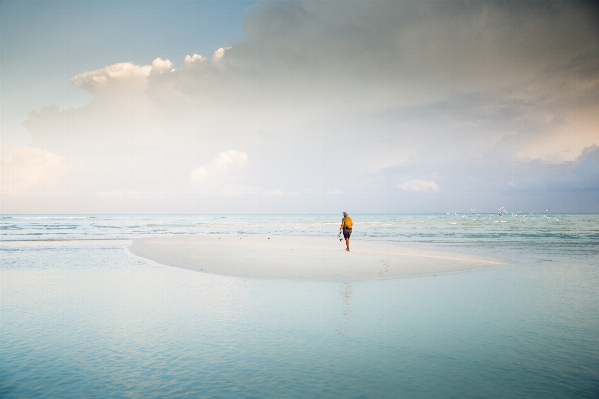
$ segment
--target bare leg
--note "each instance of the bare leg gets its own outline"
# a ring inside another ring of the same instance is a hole
[[[345,239],[346,243],[346,251],[350,251],[350,239],[348,238]]]

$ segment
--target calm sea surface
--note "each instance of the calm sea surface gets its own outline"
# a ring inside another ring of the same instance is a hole
[[[598,398],[599,390],[599,215],[507,214],[436,214],[432,215],[352,215],[355,224],[352,245],[358,247],[360,240],[387,240],[417,247],[491,255],[510,260],[508,265],[465,272],[389,280],[331,282],[251,279],[211,275],[159,265],[133,255],[126,249],[136,237],[183,234],[251,234],[318,235],[335,241],[341,217],[337,215],[150,215],[0,216],[0,398],[73,397],[122,398],[173,397],[227,397],[486,398],[507,397]]]

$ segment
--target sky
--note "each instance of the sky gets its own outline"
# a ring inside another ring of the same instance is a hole
[[[510,212],[599,212],[599,7],[592,1],[290,1],[8,1],[0,1],[0,213],[341,213],[497,212],[501,207]]]

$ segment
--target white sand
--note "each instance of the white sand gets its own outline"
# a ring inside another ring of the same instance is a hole
[[[165,265],[214,274],[247,277],[282,279],[357,279],[388,278],[414,275],[462,271],[482,267],[503,265],[505,261],[478,256],[410,248],[393,243],[368,241],[357,239],[352,240],[352,251],[344,251],[345,245],[332,237],[281,236],[199,235],[142,238],[134,241],[130,248],[132,253]]]

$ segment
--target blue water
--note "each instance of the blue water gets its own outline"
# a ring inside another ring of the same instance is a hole
[[[182,234],[284,234],[337,236],[339,215],[106,216],[102,215],[48,216],[0,215],[0,397],[234,397],[451,397],[459,398],[504,397],[599,397],[599,215],[565,215],[521,214],[507,215],[445,214],[441,215],[353,215],[355,226],[353,247],[361,240],[393,240],[411,246],[491,255],[511,260],[509,265],[457,273],[389,280],[330,282],[251,279],[210,275],[158,265],[129,253],[127,247],[135,237]]]

